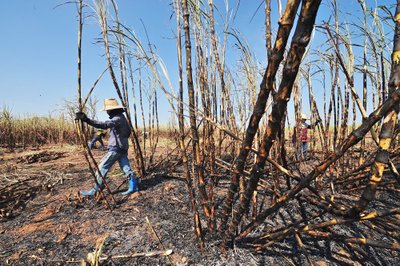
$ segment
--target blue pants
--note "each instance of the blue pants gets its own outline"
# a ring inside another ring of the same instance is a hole
[[[302,142],[302,154],[303,158],[306,158],[308,153],[308,142]]]
[[[297,151],[296,157],[298,158],[296,159],[305,159],[307,157],[308,153],[308,142],[302,142],[300,145],[300,146]]]
[[[127,156],[127,153],[121,153],[114,151],[109,151],[103,158],[100,164],[99,163],[99,168],[100,172],[104,179],[105,177],[106,179],[107,174],[115,162],[118,161],[119,165],[121,169],[125,174],[128,178],[134,178],[136,177],[133,171],[130,166],[129,160]],[[97,172],[96,174],[98,185],[100,186],[100,190],[104,188],[101,178]],[[96,190],[98,190],[96,184],[95,186]]]
[[[101,149],[104,150],[104,144],[101,137],[98,137],[94,136],[89,145],[89,149],[92,150],[92,149],[95,145],[96,142],[99,141],[101,146]]]

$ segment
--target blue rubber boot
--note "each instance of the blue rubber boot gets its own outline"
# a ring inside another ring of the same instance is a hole
[[[130,177],[128,180],[128,184],[129,184],[128,190],[122,193],[122,195],[129,195],[133,193],[138,191],[138,178],[134,177]]]
[[[93,196],[95,195],[97,191],[93,188],[89,190],[81,190],[80,192],[81,196],[86,197]]]
[[[95,187],[89,190],[81,190],[80,193],[83,197],[86,197],[95,196],[96,192],[100,191],[104,186],[103,187],[101,183],[99,183],[100,187],[100,190],[99,187],[96,183],[94,186]]]

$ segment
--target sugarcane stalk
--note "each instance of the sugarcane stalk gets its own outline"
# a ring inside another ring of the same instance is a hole
[[[290,226],[282,228],[278,231],[264,235],[259,239],[264,241],[267,240],[269,241],[257,247],[256,251],[259,251],[268,247],[275,243],[284,239],[292,234],[306,233],[317,229],[321,229],[334,226],[356,222],[370,221],[389,216],[399,214],[400,212],[400,208],[394,208],[389,210],[379,211],[373,211],[363,215],[357,218],[339,219],[331,219],[331,220],[313,224],[309,224],[300,226],[297,224]]]
[[[182,55],[181,32],[181,5],[180,0],[175,0],[174,5],[176,14],[177,24],[177,44],[178,66],[179,88],[178,115],[178,122],[180,135],[179,142],[179,146],[185,173],[186,179],[186,183],[189,194],[193,216],[193,222],[195,230],[195,234],[199,242],[200,247],[203,251],[204,247],[204,241],[201,224],[200,218],[198,210],[197,203],[195,195],[195,189],[193,184],[193,180],[191,175],[185,146],[185,126],[184,119],[183,96],[183,84]]]
[[[311,0],[303,2],[299,19],[288,56],[283,69],[283,75],[279,90],[275,97],[271,113],[269,116],[268,123],[261,145],[257,161],[251,172],[252,174],[248,185],[245,192],[244,199],[240,204],[234,214],[228,229],[224,236],[223,245],[227,245],[229,241],[233,240],[233,235],[242,217],[248,210],[251,197],[255,189],[262,174],[266,159],[275,140],[278,132],[281,126],[281,122],[286,111],[287,103],[290,98],[294,82],[303,56],[307,45],[308,45],[313,28],[317,12],[321,1],[319,0]]]
[[[353,208],[349,210],[348,215],[356,215],[363,211],[375,197],[377,187],[381,181],[385,167],[389,162],[389,150],[395,129],[400,106],[396,106],[393,110],[386,114],[384,120],[379,138],[379,149],[376,155],[375,160],[371,168],[371,176],[368,183],[359,200]],[[393,93],[398,87],[400,75],[400,61],[398,55],[400,52],[400,19],[396,19],[396,26],[394,36],[394,42],[392,56],[392,63],[391,74],[389,84],[389,92]],[[396,10],[396,17],[400,17],[400,2],[398,2]]]
[[[146,216],[145,218],[149,228],[155,238],[156,238],[160,245],[163,249],[163,250],[167,250],[161,240],[151,223],[148,217]],[[169,255],[172,254],[169,252],[164,253],[164,254],[167,258],[170,264],[173,265],[172,261]]]
[[[79,0],[78,17],[79,17],[78,28],[78,57],[77,61],[78,67],[78,106],[80,112],[83,108],[81,94],[82,96],[81,89],[82,91],[81,78],[81,47],[82,39],[83,19],[83,0]]]
[[[316,116],[317,120],[321,121],[321,117],[317,106],[312,87],[311,67],[309,63],[308,65],[306,74],[305,74],[307,82],[309,94],[310,109],[312,114]],[[324,134],[324,129],[321,122],[321,124],[318,123],[316,126],[318,129],[319,137],[321,144],[321,148],[326,151],[328,147],[327,148],[326,140],[322,137],[326,134]]]
[[[136,132],[135,128],[133,126],[129,112],[129,107],[125,101],[120,89],[111,61],[110,48],[108,36],[109,29],[108,28],[107,18],[106,5],[105,0],[96,0],[97,12],[101,28],[104,46],[109,71],[114,87],[121,102],[126,109],[127,113],[127,120],[132,131],[131,140],[134,145],[134,149],[136,153],[135,160],[137,165],[139,169],[138,174],[141,178],[145,176],[145,168],[143,156],[138,138]],[[118,34],[125,36],[121,31],[117,31]],[[114,9],[116,13],[116,15],[118,10]]]
[[[147,139],[146,135],[148,131],[148,129],[146,125],[146,122],[143,104],[143,100],[142,77],[141,70],[142,68],[139,62],[138,73],[138,77],[139,95],[139,102],[141,114],[142,121],[143,127],[143,155],[146,159],[147,154],[146,151],[146,143]]]
[[[131,56],[128,56],[128,63],[129,75],[131,83],[132,97],[133,101],[134,117],[135,129],[138,130],[137,113],[136,100],[134,84],[133,73],[132,64],[132,60]]]
[[[349,85],[354,98],[358,108],[360,111],[362,115],[363,119],[366,119],[368,116],[366,111],[363,106],[359,96],[356,91],[354,85],[354,76],[348,70],[344,63],[337,44],[333,37],[328,25],[326,23],[324,28],[325,28],[332,43],[337,57],[344,73],[347,81]],[[379,142],[378,137],[375,131],[372,127],[370,130],[371,131],[371,135],[374,141],[378,144]]]
[[[231,122],[230,127],[236,128],[236,124],[233,122],[235,121],[233,109],[231,102],[229,98],[229,94],[225,83],[224,66],[220,60],[215,33],[214,20],[214,13],[213,0],[208,0],[209,8],[210,32],[210,38],[211,42],[216,65],[220,79],[220,82],[222,95],[221,114],[222,124],[224,124],[228,121],[223,121],[227,118],[224,117],[225,113],[225,107],[228,115]]]
[[[240,152],[236,161],[234,174],[232,175],[229,190],[225,199],[222,215],[221,224],[221,232],[225,231],[227,225],[227,221],[231,214],[234,197],[238,189],[240,177],[242,174],[245,167],[245,163],[253,144],[253,141],[258,129],[260,120],[264,114],[267,101],[270,93],[274,88],[275,77],[278,70],[279,66],[282,61],[286,46],[300,1],[298,0],[289,0],[286,5],[285,11],[280,20],[279,27],[272,55],[268,60],[268,65],[260,85],[260,89],[257,100],[255,104],[254,109],[247,127],[245,137],[242,143]]]
[[[292,138],[292,143],[294,144],[294,148],[295,156],[296,160],[301,160],[302,155],[303,154],[299,152],[301,148],[301,113],[302,115],[301,107],[302,103],[300,102],[302,101],[301,92],[297,82],[296,81],[293,87],[293,92],[294,116],[294,124]],[[287,187],[290,189],[291,185]]]
[[[189,13],[187,4],[187,0],[182,0],[181,4],[182,6],[183,17],[184,25],[185,41],[186,55],[186,68],[187,82],[189,101],[189,105],[190,123],[192,138],[192,146],[194,157],[194,164],[195,172],[197,173],[198,183],[202,207],[206,217],[210,218],[211,213],[209,204],[208,200],[208,196],[205,188],[206,184],[204,178],[204,173],[203,164],[200,155],[199,137],[196,125],[196,113],[195,108],[194,89],[192,73],[191,58],[191,45],[189,25]]]
[[[167,257],[173,253],[173,249],[170,249],[166,250],[159,250],[146,252],[142,252],[129,254],[116,255],[104,256],[98,257],[98,262],[104,261],[112,259],[125,259],[143,257],[163,256],[167,256]],[[87,265],[86,262],[81,259],[69,259],[65,260],[51,260],[47,262],[49,262],[73,263],[79,263],[82,265]]]
[[[364,32],[363,53],[363,107],[366,111],[367,107],[367,41],[366,30],[367,24],[366,5],[364,0],[358,0],[359,3],[363,11],[363,22]],[[361,143],[360,163],[362,163],[364,159],[365,142],[364,138]]]
[[[208,117],[211,117],[211,104],[209,98],[209,89],[207,58],[205,54],[207,49],[207,45],[205,42],[205,38],[202,25],[202,15],[198,12],[194,13],[193,24],[194,40],[196,49],[197,75],[199,92],[204,114]],[[203,128],[203,134],[202,149],[200,149],[200,157],[202,161],[202,167],[204,170],[204,177],[208,175],[206,174],[207,169],[207,162],[206,157],[210,156],[206,153],[210,149],[211,137],[211,121],[205,120]],[[209,221],[209,228],[213,231],[215,228],[215,209],[214,182],[208,177],[206,187],[208,194],[210,214]]]
[[[397,242],[389,243],[382,241],[370,239],[362,237],[350,237],[333,233],[324,232],[312,230],[305,231],[305,233],[310,235],[314,237],[333,240],[361,245],[369,246],[398,251],[400,250],[400,244]]]
[[[301,251],[302,252],[303,252],[306,257],[308,261],[310,266],[314,266],[314,264],[311,258],[310,257],[309,253],[307,251],[304,247],[304,245],[299,233],[297,231],[295,234],[295,238],[297,245]]]
[[[265,30],[266,44],[267,58],[268,60],[271,56],[272,50],[272,40],[271,21],[271,0],[265,0]]]
[[[82,122],[80,126],[77,122],[76,124],[76,130],[80,139],[82,144],[82,148],[85,159],[89,167],[90,172],[94,180],[94,183],[98,186],[96,187],[100,187],[100,186],[97,179],[96,173],[101,180],[109,194],[112,200],[112,204],[116,205],[116,201],[104,177],[101,173],[98,165],[92,153],[87,144],[88,140],[87,140],[83,130],[82,129]],[[101,196],[105,199],[107,207],[111,209],[112,209],[103,191],[104,190],[99,190],[99,195]],[[94,165],[94,167],[92,167],[92,162]],[[96,171],[93,169],[97,169]]]
[[[334,123],[336,120],[336,113],[333,109],[334,107],[336,110],[335,97],[335,91],[336,87],[339,83],[339,67],[338,58],[336,57],[333,59],[329,59],[330,78],[331,84],[329,102],[325,123],[326,123],[325,128],[326,128],[325,137],[328,142],[328,146],[333,150],[336,144],[333,140],[335,139],[335,132],[332,140],[330,126],[331,121],[332,111],[333,110],[334,118]],[[337,32],[339,27],[338,8],[336,0],[332,1],[335,23],[335,29]],[[334,127],[334,131],[337,129]]]
[[[340,141],[341,143],[346,136],[348,132],[349,109],[350,101],[350,91],[349,87],[346,83],[345,86],[345,92],[344,90],[345,95],[344,108],[342,111],[342,120]],[[348,38],[347,36],[348,41],[345,44],[348,54],[348,59],[349,71],[351,76],[354,76],[354,55],[352,45],[350,38],[350,32],[348,32]],[[365,106],[363,104],[363,106],[366,111],[366,104]],[[365,94],[365,102],[367,96]],[[367,86],[366,82],[364,86]]]
[[[83,103],[83,106],[85,106],[91,95],[95,88],[97,84],[100,80],[104,74],[108,69],[108,66],[98,77],[89,91]]]
[[[348,149],[360,142],[375,124],[400,103],[400,90],[396,89],[384,103],[384,104],[372,113],[370,115],[360,126],[349,135],[346,139],[336,150],[328,156],[326,160],[322,162],[317,166],[291,190],[283,195],[273,204],[262,212],[255,221],[249,224],[246,228],[239,236],[244,237],[252,231],[265,220],[266,217],[278,211],[282,207],[284,206],[291,200],[305,187],[313,180],[326,171],[328,167],[342,157]],[[397,79],[395,84],[398,84]]]
[[[96,162],[87,144],[87,141],[85,133],[85,129],[83,121],[78,121],[80,122],[75,123],[76,127],[76,131],[81,141],[82,147],[84,154],[85,159],[87,162],[91,173],[95,183],[99,187],[99,186],[95,172],[92,167],[91,163],[89,159],[90,158],[94,164],[98,174],[109,193],[115,206],[116,202],[112,195],[107,183],[102,175]],[[83,17],[83,1],[79,0],[78,17],[79,17],[78,30],[78,104],[79,112],[82,112],[84,106],[82,102],[81,68],[81,43],[82,39]],[[108,207],[111,209],[110,205],[106,197],[104,198]],[[100,189],[100,195],[103,195],[103,191]]]
[[[327,140],[331,149],[336,146],[336,144],[333,140],[331,136],[330,124],[331,122],[332,110],[333,110],[334,117],[334,121],[336,121],[336,113],[333,109],[334,107],[336,110],[335,97],[335,90],[338,83],[339,75],[339,71],[338,62],[337,58],[335,58],[334,63],[330,61],[330,78],[331,82],[330,95],[327,115],[325,128],[327,129],[325,133],[326,135],[325,137]],[[336,130],[336,127],[334,127],[334,130]]]

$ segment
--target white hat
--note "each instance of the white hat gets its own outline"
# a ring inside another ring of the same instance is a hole
[[[307,115],[304,113],[301,114],[301,119],[304,120],[308,120],[309,119]]]
[[[104,107],[103,111],[113,110],[118,109],[125,109],[125,107],[119,104],[118,101],[113,98],[108,98],[110,99],[105,99],[104,102]]]

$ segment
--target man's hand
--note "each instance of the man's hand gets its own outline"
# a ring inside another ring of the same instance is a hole
[[[77,112],[75,118],[75,120],[80,120],[84,122],[87,122],[88,120],[88,118],[86,114],[82,112]]]

